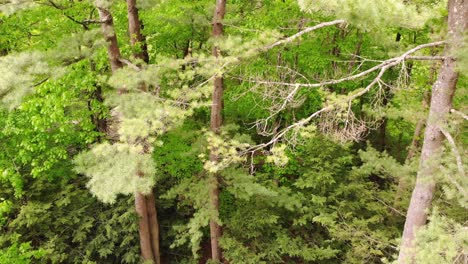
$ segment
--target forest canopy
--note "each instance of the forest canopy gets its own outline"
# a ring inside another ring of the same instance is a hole
[[[468,2],[461,0],[135,0],[118,1],[102,0],[0,0],[0,264],[52,263],[181,263],[269,263],[367,263],[386,264],[468,263],[468,181],[465,170],[467,136]]]

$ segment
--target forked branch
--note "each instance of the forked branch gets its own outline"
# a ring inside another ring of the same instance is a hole
[[[410,57],[410,55],[420,50],[425,48],[443,45],[445,41],[439,41],[420,45],[408,51],[397,57],[386,60],[375,66],[365,71],[349,76],[340,79],[324,81],[324,82],[308,84],[300,83],[265,82],[265,84],[272,84],[288,86],[294,86],[293,94],[289,94],[285,100],[288,100],[299,90],[298,87],[314,87],[316,88],[336,84],[361,78],[373,72],[379,71],[376,77],[363,89],[357,92],[355,92],[347,96],[343,101],[350,103],[355,99],[369,92],[376,84],[380,84],[382,81],[382,77],[387,70],[403,62]],[[265,143],[253,146],[247,150],[249,151],[255,151],[269,146],[279,141],[285,134],[294,129],[307,125],[312,119],[325,112],[333,110],[340,102],[335,102],[326,106],[303,119],[283,129],[279,132],[269,141]]]

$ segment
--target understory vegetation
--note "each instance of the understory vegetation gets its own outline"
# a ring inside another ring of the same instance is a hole
[[[135,0],[122,1],[0,0],[0,264],[56,263],[231,263],[318,263],[322,264],[347,263],[468,263],[468,179],[465,173],[467,125],[468,48],[467,44],[468,2],[459,0]]]

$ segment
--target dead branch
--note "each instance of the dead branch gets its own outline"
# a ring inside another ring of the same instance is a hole
[[[352,93],[343,100],[350,103],[355,99],[367,93],[377,84],[381,84],[382,82],[381,78],[388,69],[403,62],[412,54],[422,49],[442,45],[446,42],[440,41],[420,45],[412,49],[397,57],[386,60],[379,64],[367,70],[360,73],[335,80],[330,80],[318,83],[310,84],[295,83],[275,82],[265,82],[265,84],[272,84],[288,86],[303,87],[321,87],[358,79],[371,73],[379,70],[378,75],[363,89]],[[253,151],[261,149],[271,145],[275,143],[282,138],[285,134],[294,129],[305,126],[307,124],[314,118],[323,113],[333,110],[337,106],[338,102],[335,102],[319,110],[307,117],[283,129],[278,133],[268,142],[254,146],[248,149],[248,151]]]
[[[468,120],[468,116],[466,115],[462,112],[455,109],[451,109],[450,112],[458,115],[463,118],[463,119]]]
[[[289,43],[303,35],[315,30],[325,27],[334,25],[343,24],[346,22],[343,20],[333,20],[335,21],[326,22],[310,27],[308,27],[301,31],[287,38],[278,41],[266,46],[259,49],[258,50],[258,51],[263,52],[271,49],[277,46],[287,43]]]
[[[459,172],[462,178],[466,177],[465,176],[465,173],[462,159],[455,142],[453,138],[448,131],[443,128],[439,126],[439,129],[441,132],[445,137],[449,143],[453,154],[454,154]],[[453,178],[448,173],[447,176],[450,180],[462,194],[466,197],[468,196],[466,192],[462,186]]]

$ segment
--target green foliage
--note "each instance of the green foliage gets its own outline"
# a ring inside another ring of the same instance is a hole
[[[70,181],[58,180],[52,182],[37,180],[26,186],[27,191],[22,200],[27,201],[21,206],[16,199],[12,209],[18,215],[5,226],[9,230],[0,236],[0,252],[6,251],[13,253],[18,249],[26,248],[22,257],[34,256],[44,262],[57,263],[110,263],[117,259],[124,263],[139,263],[139,251],[136,232],[137,231],[136,216],[133,209],[133,199],[118,199],[112,207],[104,206],[91,196],[80,181],[76,178]],[[29,247],[28,241],[34,241],[34,245],[40,249],[36,251]],[[15,263],[16,258],[12,258],[8,263]],[[2,191],[0,195],[4,197],[8,194]],[[36,237],[41,237],[40,241],[36,241]]]
[[[42,249],[33,249],[30,242],[20,243],[18,241],[20,237],[18,234],[12,234],[11,237],[13,244],[7,248],[3,249],[0,248],[0,259],[1,263],[10,264],[27,264],[32,263],[32,260],[39,259],[44,256],[47,252]]]
[[[114,144],[103,143],[98,145],[87,152],[82,153],[75,158],[76,168],[77,172],[87,175],[91,178],[87,185],[92,193],[101,200],[107,203],[114,203],[118,194],[132,194],[136,192],[147,194],[151,191],[155,183],[155,171],[153,161],[151,155],[147,154],[142,154],[143,150],[143,146],[134,146],[116,143]]]
[[[209,249],[209,220],[213,218],[224,228],[221,243],[224,257],[231,263],[380,263],[394,259],[404,219],[402,215],[410,193],[405,189],[395,204],[395,189],[400,178],[411,184],[416,174],[417,156],[411,161],[405,161],[416,123],[428,115],[422,104],[424,95],[431,87],[437,74],[438,63],[407,62],[406,67],[395,67],[382,77],[382,91],[373,91],[353,102],[350,108],[343,104],[335,111],[293,131],[268,149],[247,152],[248,147],[270,141],[272,135],[333,102],[342,102],[346,96],[362,90],[375,75],[321,88],[300,88],[292,97],[287,96],[296,88],[275,83],[312,83],[345,77],[367,69],[418,44],[426,43],[445,35],[445,1],[292,0],[228,1],[224,37],[210,40],[214,0],[137,1],[150,57],[149,65],[135,59],[132,54],[137,48],[129,44],[126,6],[124,2],[99,1],[111,10],[122,56],[128,62],[125,67],[111,74],[95,7],[89,1],[57,1],[49,2],[11,1],[1,7],[0,26],[0,204],[0,263],[141,263],[137,220],[132,193],[155,191],[163,257],[173,263],[193,263],[206,260]],[[449,145],[440,155],[437,179],[440,187],[434,201],[441,213],[435,211],[429,223],[418,235],[417,261],[423,263],[451,263],[460,255],[467,240],[462,224],[466,219],[465,200],[456,183],[466,189],[466,179],[461,178]],[[386,126],[376,131],[366,130],[363,137],[373,143],[354,142],[336,143],[343,124],[337,121],[335,134],[319,135],[324,122],[345,116],[349,110],[359,119],[374,120],[376,129],[384,117]],[[223,128],[220,134],[207,132],[214,77],[224,77]],[[331,21],[334,17],[347,20],[347,27],[325,27],[267,51],[262,47],[320,22]],[[462,154],[466,139],[462,118],[451,117],[448,128]],[[216,174],[220,184],[220,211],[212,210],[209,200],[209,187]],[[466,83],[464,45],[454,51],[461,74],[460,88]],[[466,90],[458,89],[453,107],[462,111]],[[211,55],[213,44],[222,48],[218,58]],[[439,55],[442,48],[435,48],[420,55]],[[216,162],[208,158],[210,151],[220,157]],[[384,143],[375,142],[378,136],[384,137]]]
[[[313,12],[320,11],[331,14],[339,18],[345,19],[350,23],[367,30],[378,29],[381,27],[396,26],[417,28],[423,26],[426,21],[442,10],[442,4],[437,5],[435,4],[419,6],[410,2],[404,1],[382,0],[377,1],[361,0],[356,0],[346,1],[342,0],[324,1],[298,0],[299,4],[304,11]]]
[[[51,70],[45,61],[43,55],[39,53],[18,53],[20,54],[0,57],[0,73],[2,77],[0,84],[0,98],[2,99],[2,103],[6,105],[10,109],[17,106],[25,95],[31,92],[31,88],[30,87],[34,85],[34,82],[41,82],[41,79],[47,78]],[[39,78],[35,77],[37,76],[42,76]]]
[[[98,135],[94,130],[94,126],[89,117],[100,104],[92,101],[86,93],[95,89],[93,77],[84,75],[86,68],[77,66],[71,73],[54,81],[49,80],[36,89],[36,94],[30,97],[16,111],[9,113],[4,113],[2,120],[4,122],[0,132],[1,144],[4,149],[0,162],[2,170],[0,177],[1,181],[9,181],[14,188],[17,195],[22,195],[22,176],[29,172],[33,177],[50,179],[64,176],[64,171],[70,168],[71,164],[69,158],[82,146],[95,140]],[[77,79],[77,76],[82,76],[82,79]]]
[[[418,231],[416,238],[416,259],[417,263],[425,263],[429,262],[434,263],[454,263],[463,262],[465,252],[468,241],[468,234],[464,226],[455,222],[452,220],[439,214],[439,213],[436,207],[433,211],[428,224]]]

